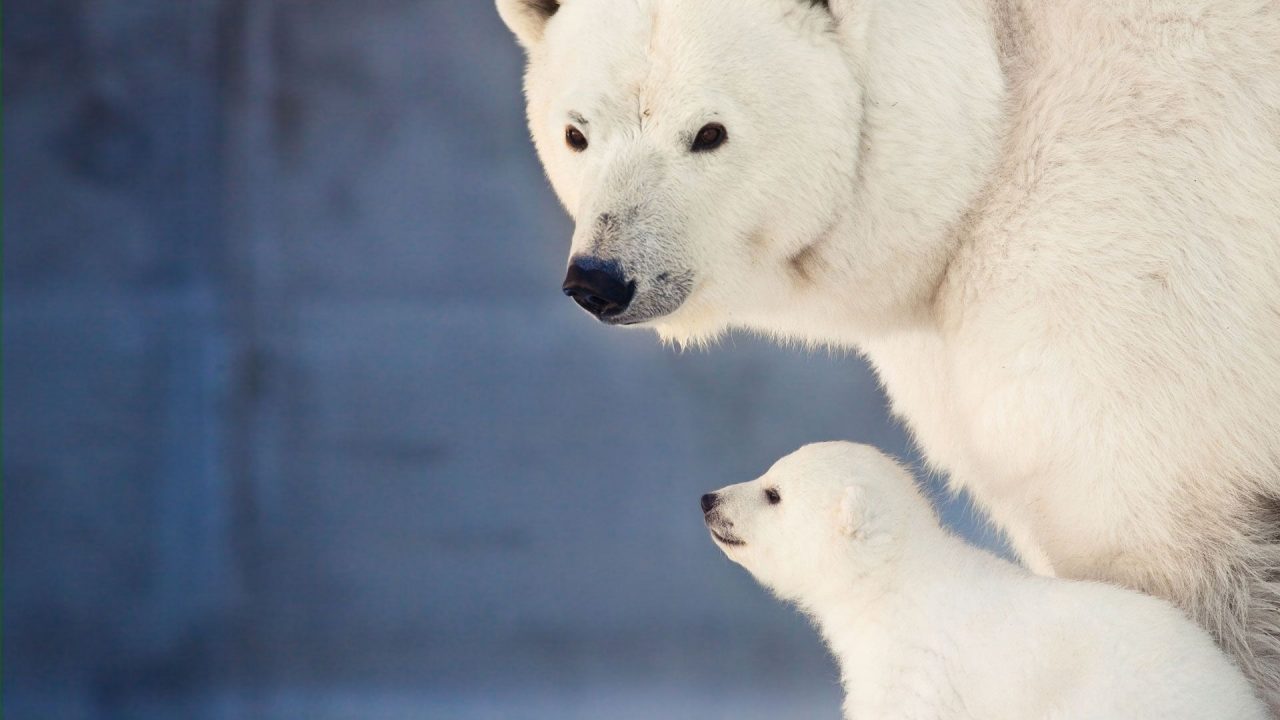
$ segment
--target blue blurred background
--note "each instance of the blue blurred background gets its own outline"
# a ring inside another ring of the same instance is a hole
[[[888,420],[873,376],[857,358],[785,349],[739,335],[708,351],[674,352],[647,332],[603,328],[559,294],[571,226],[542,175],[524,129],[520,53],[488,0],[15,0],[4,5],[3,532],[3,697],[5,718],[668,718],[839,717],[838,674],[805,621],[773,600],[708,542],[696,501],[701,491],[756,476],[778,457],[811,440],[851,437],[913,460],[905,434]],[[961,502],[948,502],[945,516],[970,536],[988,543]]]

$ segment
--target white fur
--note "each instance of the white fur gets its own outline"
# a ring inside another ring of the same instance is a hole
[[[831,0],[830,9],[797,0],[566,0],[553,15],[534,20],[526,85],[531,131],[552,183],[578,224],[571,250],[620,262],[644,299],[661,273],[688,273],[692,289],[681,305],[645,324],[676,342],[700,342],[736,326],[806,343],[853,348],[865,353],[932,464],[974,495],[1036,572],[1114,581],[1171,599],[1209,628],[1280,708],[1280,263],[1280,5],[1273,0]],[[685,138],[710,116],[724,121],[730,140],[714,153],[690,154]],[[562,141],[569,109],[589,119],[590,148],[573,154]],[[621,212],[626,221],[603,232],[597,217]],[[498,0],[506,16],[525,0]]]
[[[845,718],[889,720],[1000,719],[1260,720],[1268,715],[1241,672],[1217,649],[1209,635],[1164,601],[1100,583],[1040,577],[973,548],[943,530],[906,472],[873,448],[847,443],[811,444],[779,461],[762,478],[717,490],[718,503],[706,517],[710,528],[743,544],[716,544],[770,589],[811,616],[840,664],[845,692]],[[777,492],[782,500],[774,505],[765,498],[766,487]]]

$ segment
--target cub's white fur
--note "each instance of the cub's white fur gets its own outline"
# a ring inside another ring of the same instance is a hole
[[[1015,720],[1044,719],[1260,720],[1268,715],[1243,675],[1214,644],[1209,635],[1164,601],[1101,583],[1043,578],[975,549],[943,530],[906,472],[873,448],[849,443],[822,443],[807,446],[777,462],[762,478],[719,490],[705,518],[718,546],[767,587],[811,616],[840,664],[846,695],[845,718]]]
[[[699,342],[730,328],[748,328],[799,342],[853,348],[866,354],[931,463],[972,494],[1009,536],[1024,561],[1039,573],[1113,581],[1171,599],[1206,626],[1280,707],[1280,39],[1280,3],[1269,0],[829,0],[624,0],[498,0],[499,9],[528,51],[527,96],[532,135],[556,192],[578,222],[571,253],[620,266],[635,289],[636,321],[677,342]],[[690,152],[689,137],[710,120],[724,124],[729,139],[713,152]],[[576,153],[563,141],[567,124],[579,124],[590,146]]]

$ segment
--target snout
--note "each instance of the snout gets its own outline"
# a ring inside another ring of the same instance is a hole
[[[600,321],[612,325],[634,325],[650,321],[667,315],[679,308],[691,292],[694,284],[693,273],[687,270],[655,269],[643,261],[627,262],[628,271],[623,272],[623,263],[593,255],[579,255],[572,258],[563,285],[563,292]]]
[[[617,263],[601,261],[591,257],[574,258],[567,272],[563,285],[563,292],[585,310],[601,320],[619,315],[625,311],[630,304],[635,292],[635,282],[627,279]]]
[[[719,501],[719,497],[715,492],[702,495],[700,501],[701,508],[705,516],[715,508]]]
[[[743,540],[735,535],[732,530],[733,522],[727,519],[718,509],[721,499],[719,493],[713,492],[702,495],[700,499],[700,505],[704,515],[704,521],[714,539],[719,543],[726,546],[740,546],[745,544]]]

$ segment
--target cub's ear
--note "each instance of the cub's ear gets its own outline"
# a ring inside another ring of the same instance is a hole
[[[527,49],[531,49],[540,42],[546,24],[560,7],[560,0],[495,0],[499,14],[507,26],[516,36],[521,45]]]
[[[870,519],[870,515],[866,490],[859,484],[846,487],[840,501],[838,513],[838,521],[841,532],[849,537],[862,538],[866,537]]]

